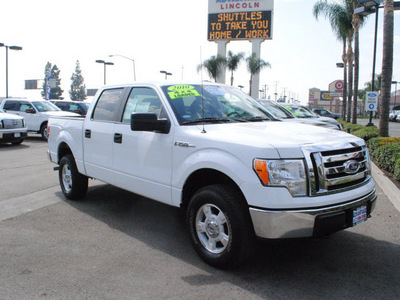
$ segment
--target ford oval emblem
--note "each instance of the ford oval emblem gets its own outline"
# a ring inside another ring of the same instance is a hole
[[[360,162],[359,162],[355,160],[350,160],[344,163],[344,172],[348,174],[354,174],[358,172],[361,166]]]

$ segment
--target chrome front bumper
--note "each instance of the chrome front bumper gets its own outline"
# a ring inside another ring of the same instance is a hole
[[[296,210],[267,210],[256,208],[249,208],[255,232],[258,237],[271,239],[309,237],[324,235],[336,231],[347,228],[352,226],[350,215],[353,209],[365,205],[367,206],[367,212],[368,218],[375,207],[376,197],[375,189],[372,192],[358,199],[341,204],[321,208]]]

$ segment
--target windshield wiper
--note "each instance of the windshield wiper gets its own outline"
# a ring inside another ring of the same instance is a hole
[[[222,122],[230,122],[233,120],[226,118],[200,118],[200,119],[185,121],[181,124],[183,125],[192,124],[201,123],[205,123]]]
[[[257,116],[255,117],[254,117],[246,119],[247,121],[254,122],[266,121],[270,121],[270,118],[258,116]]]

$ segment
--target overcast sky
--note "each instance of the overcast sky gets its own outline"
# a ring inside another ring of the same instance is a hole
[[[133,70],[131,61],[118,57],[109,58],[109,54],[120,54],[135,60],[137,81],[164,81],[160,69],[173,73],[169,80],[173,81],[201,79],[196,67],[200,62],[217,53],[217,43],[207,41],[208,0],[138,0],[88,1],[13,0],[0,3],[2,14],[0,21],[0,42],[10,46],[15,45],[23,47],[22,51],[9,51],[9,96],[39,98],[40,91],[24,91],[24,81],[28,79],[43,79],[46,62],[57,65],[61,72],[63,95],[67,99],[76,62],[79,59],[87,88],[98,88],[103,85],[103,65],[94,62],[98,59],[115,62],[114,66],[107,66],[107,84],[119,84],[133,81]],[[332,33],[329,23],[323,18],[317,21],[311,13],[315,0],[275,0],[273,16],[273,38],[261,44],[261,58],[270,63],[273,68],[262,70],[260,84],[269,86],[269,95],[273,95],[276,88],[279,95],[284,91],[297,95],[302,103],[308,102],[308,89],[315,87],[326,91],[330,82],[342,78],[344,72],[336,67],[336,63],[341,61],[342,45]],[[360,88],[364,88],[364,83],[371,80],[373,51],[374,15],[369,17],[360,34]],[[400,14],[398,10],[395,14],[395,35],[393,80],[400,81]],[[5,61],[6,53],[4,46],[0,51],[0,98],[6,95]],[[383,8],[379,15],[379,26],[376,71],[381,72],[382,56]],[[240,68],[235,74],[235,85],[244,85],[247,91],[250,76],[243,61]],[[242,51],[249,55],[251,51],[251,44],[247,40],[228,43],[227,49],[236,52]],[[204,73],[202,79],[208,79]],[[226,75],[228,84],[230,76]]]

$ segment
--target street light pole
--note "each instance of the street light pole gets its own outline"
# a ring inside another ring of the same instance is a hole
[[[19,46],[11,46],[5,45],[2,43],[0,43],[0,47],[5,47],[6,49],[6,98],[8,98],[8,49],[15,50],[22,50],[23,48]]]
[[[106,65],[114,65],[114,63],[110,62],[106,62],[103,60],[96,60],[96,63],[100,63],[104,64],[104,85],[106,85]]]
[[[109,55],[109,57],[111,57],[118,56],[126,59],[132,61],[133,65],[133,71],[134,77],[134,81],[136,81],[136,74],[135,67],[135,63],[134,59],[132,59],[122,55],[118,55],[118,54],[116,55]]]
[[[359,15],[366,16],[375,12],[375,24],[374,43],[373,64],[371,88],[373,92],[375,88],[375,76],[376,54],[377,42],[378,20],[378,14],[379,10],[380,0],[359,0],[359,3],[364,6],[354,9],[354,13]],[[365,126],[373,126],[372,119],[373,112],[371,110],[370,112],[369,123]]]
[[[371,86],[372,91],[374,91],[375,87],[375,73],[376,61],[377,41],[378,21],[379,3],[377,3],[375,7],[375,24],[374,43],[373,63],[372,77]],[[372,119],[373,113],[374,112],[370,111],[369,123],[365,126],[374,126],[373,122],[372,124]]]
[[[171,75],[173,74],[164,70],[163,70],[159,72],[165,74],[165,80],[167,80],[167,78],[170,74]]]

